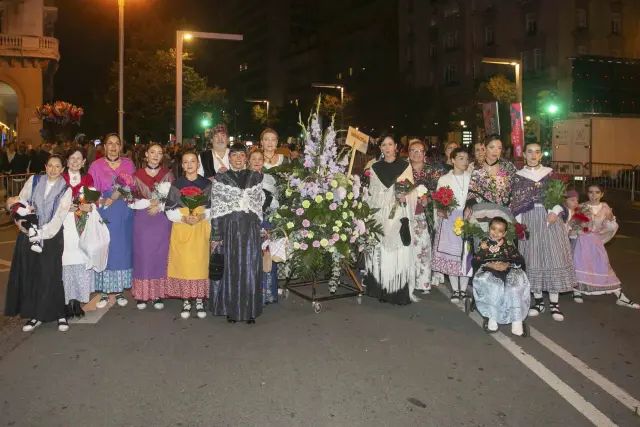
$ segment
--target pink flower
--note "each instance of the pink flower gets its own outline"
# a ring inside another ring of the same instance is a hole
[[[304,219],[302,222],[303,227],[308,228],[311,224],[309,220],[308,219]]]
[[[308,235],[308,230],[302,230],[301,236],[302,235],[303,237],[307,237]]]
[[[330,204],[329,207],[330,210],[335,211],[337,208],[337,204],[334,202]]]
[[[355,243],[356,239],[357,239],[356,236],[352,236],[350,239],[350,243],[353,243],[351,244]]]
[[[302,250],[306,250],[308,249],[308,245],[305,243],[301,243],[300,245],[300,249]]]
[[[319,248],[320,246],[320,242],[318,240],[314,240],[312,244],[313,247],[315,248]]]
[[[295,213],[297,214],[295,215],[302,216],[304,213],[304,209],[302,208],[298,208],[299,209],[296,209]]]
[[[334,233],[332,237],[332,240],[337,241],[338,241],[340,237],[339,236],[337,233]]]

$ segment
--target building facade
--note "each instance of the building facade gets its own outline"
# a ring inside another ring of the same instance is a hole
[[[43,124],[36,116],[36,108],[42,104],[44,98],[50,99],[52,95],[53,79],[60,58],[57,39],[54,34],[55,23],[57,18],[57,9],[52,1],[38,0],[1,0],[0,5],[0,120],[4,138],[13,139],[37,146],[40,142],[40,130]]]

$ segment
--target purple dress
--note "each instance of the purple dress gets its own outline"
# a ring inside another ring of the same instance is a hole
[[[99,207],[100,216],[106,221],[110,234],[109,255],[106,269],[102,272],[96,273],[95,282],[95,290],[104,293],[119,293],[132,287],[132,277],[133,257],[132,248],[133,212],[125,201],[118,199],[109,208]],[[115,178],[122,173],[133,176],[135,172],[135,166],[130,159],[121,156],[119,167],[114,170],[108,164],[105,158],[98,159],[91,164],[89,172],[93,179],[95,188],[100,191],[103,197],[111,197]]]
[[[144,202],[140,208],[135,210],[133,222],[133,286],[132,293],[134,298],[139,301],[151,301],[165,297],[167,277],[167,265],[171,228],[172,224],[162,211],[154,215],[149,214]],[[165,182],[170,183],[174,181],[173,175],[168,169],[162,168],[155,177],[149,176],[145,169],[139,169],[135,174],[138,204],[153,198],[153,192],[156,184]]]

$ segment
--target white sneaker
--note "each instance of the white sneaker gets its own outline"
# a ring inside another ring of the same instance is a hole
[[[640,309],[640,304],[634,302],[628,298],[625,294],[621,293],[620,292],[620,296],[617,298],[616,303],[618,305],[634,309]]]
[[[101,298],[100,299],[96,304],[96,308],[100,308],[99,309],[106,307],[109,301],[109,297],[108,294],[102,294]]]
[[[59,319],[58,320],[58,331],[62,332],[66,332],[69,330],[69,326],[67,321],[65,318],[61,318]]]
[[[524,332],[523,327],[523,322],[521,321],[517,321],[519,322],[512,322],[511,329],[512,334],[516,335],[517,336],[522,336]]]
[[[22,327],[22,331],[25,332],[30,332],[42,324],[42,322],[35,319],[31,319]]]
[[[582,304],[584,301],[581,294],[579,293],[574,292],[573,297],[573,301],[576,303]]]
[[[164,304],[162,300],[160,299],[158,299],[154,301],[153,304],[154,309],[158,310],[162,310],[164,308]]]
[[[183,308],[180,314],[181,318],[184,319],[188,319],[191,315],[191,304],[189,300],[184,300],[183,303]]]
[[[116,300],[117,304],[121,307],[125,307],[128,303],[128,301],[124,295],[122,294],[117,294],[116,296]]]
[[[35,243],[30,246],[31,251],[32,251],[36,253],[42,253],[43,249],[41,245],[37,243]]]
[[[147,303],[143,301],[138,301],[136,307],[138,308],[136,309],[142,310],[146,309],[147,305]]]
[[[203,302],[201,299],[197,299],[196,302],[196,313],[198,318],[202,319],[206,318],[207,314],[204,308]]]
[[[487,327],[489,331],[494,332],[498,330],[498,325],[495,319],[491,319],[491,317],[488,321],[488,323]]]
[[[564,317],[563,313],[559,310],[559,304],[557,303],[550,303],[549,305],[553,320],[560,322],[564,320]]]

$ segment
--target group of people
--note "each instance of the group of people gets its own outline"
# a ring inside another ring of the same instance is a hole
[[[229,146],[226,128],[220,125],[214,132],[212,148],[199,154],[188,150],[181,154],[182,175],[177,177],[163,165],[164,147],[158,144],[150,144],[145,151],[145,167],[136,169],[132,161],[121,155],[122,143],[117,134],[108,134],[104,141],[104,156],[94,161],[85,174],[86,154],[82,147],[71,148],[66,156],[50,155],[46,163],[46,175],[35,175],[26,182],[19,196],[9,201],[9,205],[27,206],[36,217],[36,232],[32,232],[25,216],[15,216],[15,222],[21,231],[16,242],[7,292],[6,315],[19,315],[29,320],[22,328],[26,333],[46,322],[57,321],[59,331],[68,331],[70,317],[85,315],[81,305],[88,302],[94,292],[101,293],[96,305],[99,310],[109,305],[112,295],[116,305],[123,307],[129,303],[124,293],[129,288],[139,310],[152,306],[162,310],[166,298],[182,299],[181,318],[205,318],[209,311],[234,323],[240,321],[254,324],[264,305],[278,301],[277,269],[266,265],[263,246],[267,245],[269,225],[266,219],[271,210],[277,207],[275,181],[267,173],[269,169],[287,162],[286,156],[276,153],[278,137],[274,130],[266,129],[261,136],[261,147],[248,153],[242,143]],[[86,246],[105,242],[91,242],[92,235],[82,228],[92,220],[93,215],[108,231],[108,258],[104,269],[91,269]],[[99,191],[99,201],[88,202],[86,191]],[[39,252],[32,249],[34,243],[39,244]]]
[[[95,159],[86,172],[87,154],[81,146],[69,149],[65,156],[51,154],[46,162],[46,175],[35,175],[26,182],[19,196],[9,202],[9,209],[18,205],[36,217],[30,223],[25,215],[14,217],[20,232],[12,261],[5,312],[28,319],[22,330],[31,331],[44,322],[57,321],[59,331],[69,330],[68,318],[84,315],[82,307],[98,291],[97,309],[105,308],[111,301],[122,308],[129,303],[124,291],[130,289],[138,309],[163,309],[166,298],[182,300],[181,318],[206,318],[208,311],[231,322],[254,323],[265,305],[278,301],[278,270],[269,253],[269,215],[278,208],[279,190],[270,169],[290,163],[290,159],[278,151],[278,133],[266,128],[260,136],[260,145],[249,152],[243,144],[230,144],[226,128],[220,124],[213,131],[211,148],[199,153],[186,149],[180,155],[180,176],[164,166],[165,147],[152,143],[145,148],[143,168],[122,155],[123,143],[115,133],[104,138],[104,156]],[[513,334],[522,335],[524,318],[548,311],[542,295],[548,292],[548,309],[557,322],[565,318],[559,307],[559,293],[573,292],[575,302],[582,303],[582,295],[616,293],[618,305],[640,308],[622,293],[620,283],[609,264],[604,244],[618,229],[611,208],[601,201],[603,193],[599,186],[589,187],[589,202],[581,205],[575,192],[566,193],[566,204],[545,208],[543,198],[553,170],[542,165],[541,146],[535,143],[525,146],[525,166],[517,171],[513,164],[501,158],[502,143],[497,136],[473,145],[473,156],[453,142],[446,145],[444,162],[429,161],[423,141],[411,140],[408,147],[408,161],[400,157],[396,139],[386,135],[380,142],[381,159],[372,159],[363,173],[367,186],[365,197],[382,229],[379,242],[364,254],[363,279],[367,294],[384,302],[406,305],[448,278],[454,303],[472,295],[489,331],[496,331],[499,324],[511,324]],[[108,257],[103,268],[95,268],[86,247],[108,244]],[[462,223],[475,219],[487,233],[471,242],[462,232]],[[430,209],[429,198],[445,187],[450,190],[450,205]],[[84,229],[90,221],[108,230],[108,241],[96,241]],[[515,222],[526,226],[529,237],[516,242],[507,237]],[[98,191],[100,199],[89,202],[86,191]],[[576,217],[588,219],[576,227]]]
[[[618,227],[612,209],[602,201],[603,189],[597,185],[589,186],[587,203],[579,204],[576,190],[566,191],[564,202],[545,207],[546,190],[554,177],[552,169],[542,165],[542,149],[539,143],[526,144],[524,155],[525,166],[519,170],[510,162],[502,158],[502,143],[498,135],[473,145],[473,156],[455,143],[445,145],[445,162],[429,162],[425,160],[426,145],[418,139],[409,142],[408,161],[398,156],[398,145],[391,135],[381,140],[382,159],[370,164],[367,203],[378,211],[374,214],[384,230],[379,244],[365,256],[365,282],[367,294],[383,302],[406,304],[419,299],[415,291],[429,292],[431,286],[441,284],[447,275],[452,291],[451,300],[457,303],[471,297],[485,320],[485,328],[490,332],[498,331],[499,324],[510,324],[515,335],[523,335],[523,322],[527,316],[535,317],[549,310],[555,321],[565,320],[558,301],[560,293],[572,293],[574,302],[583,303],[583,295],[615,294],[619,305],[640,310],[640,305],[630,300],[622,291],[620,282],[610,265],[604,245],[615,233]],[[449,188],[450,205],[438,204],[429,212],[429,194],[434,196],[443,188]],[[475,224],[484,232],[484,236],[465,236],[468,224]],[[517,225],[521,235],[518,239],[512,238]],[[543,297],[544,292],[548,294],[548,307]]]

